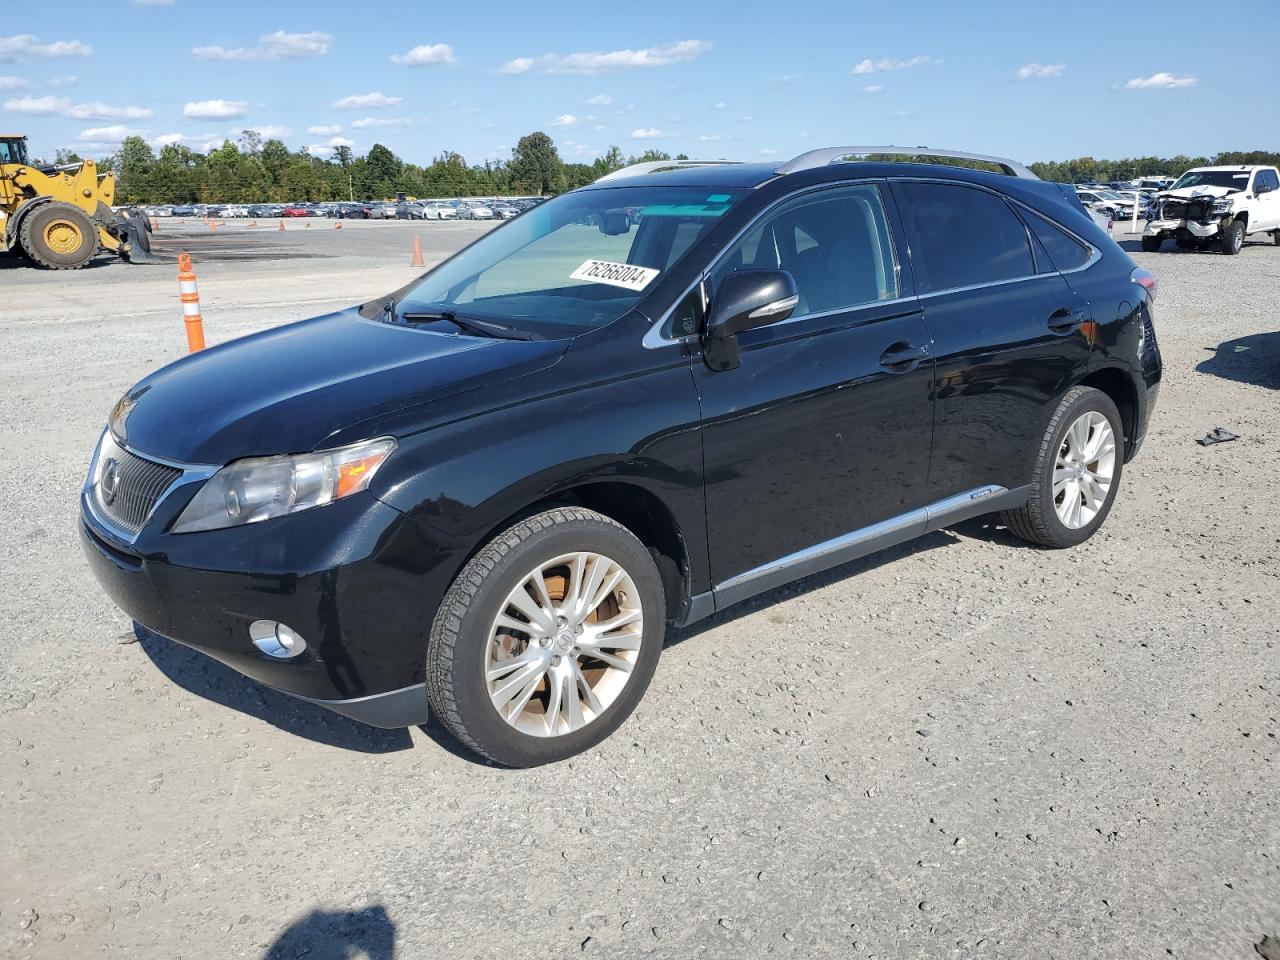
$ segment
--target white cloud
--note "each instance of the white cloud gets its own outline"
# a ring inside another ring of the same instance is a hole
[[[341,132],[342,128],[341,124],[334,124],[330,125],[322,125],[307,127],[308,134],[319,136],[333,135]]]
[[[271,139],[283,139],[291,134],[292,130],[285,126],[268,124],[254,127],[236,127],[231,129],[231,136],[238,138],[251,130],[264,140]]]
[[[319,158],[325,158],[331,156],[334,151],[334,147],[322,144],[311,144],[304,149],[309,155]]]
[[[671,138],[674,135],[656,128],[639,128],[632,131],[630,135],[631,139],[639,140]]]
[[[943,60],[927,56],[916,56],[906,60],[890,58],[884,58],[877,60],[865,59],[856,65],[851,72],[856,75],[864,75],[882,71],[891,71],[911,68],[919,66],[940,64]]]
[[[334,136],[328,142],[328,146],[335,147],[344,146],[350,148],[355,146],[355,141],[339,136]]]
[[[1016,74],[1017,79],[1023,81],[1031,79],[1046,79],[1061,76],[1065,69],[1065,64],[1055,64],[1043,65],[1032,61],[1020,68]]]
[[[217,45],[194,47],[192,53],[196,59],[245,62],[252,61],[269,61],[326,55],[333,40],[331,35],[321,32],[291,33],[279,30],[273,33],[262,35],[259,39],[260,45],[255,47],[225,48]]]
[[[24,89],[30,86],[29,81],[22,77],[9,75],[0,75],[0,90],[6,91],[9,90]]]
[[[403,98],[387,96],[378,91],[366,94],[344,97],[334,102],[333,107],[341,109],[358,109],[381,108],[395,105],[401,102]]]
[[[378,127],[396,127],[409,125],[412,121],[406,118],[385,118],[367,117],[351,122],[352,128],[362,129]]]
[[[1125,85],[1125,89],[1131,90],[1144,89],[1156,89],[1161,88],[1166,89],[1190,87],[1197,85],[1198,81],[1195,77],[1187,76],[1179,77],[1167,72],[1159,72],[1149,77],[1130,79]]]
[[[182,114],[189,119],[222,119],[241,117],[247,112],[248,104],[243,101],[232,101],[220,99],[185,103]]]
[[[118,124],[104,127],[85,129],[79,135],[80,141],[118,143],[127,137],[144,135],[145,131],[131,128]]]
[[[728,105],[725,101],[719,101],[713,104],[713,109],[720,110],[727,109]]]
[[[451,45],[441,43],[415,46],[405,53],[393,55],[389,59],[394,63],[415,67],[449,64],[457,62]]]
[[[603,94],[599,94],[589,98],[586,102],[587,104],[593,106],[607,106],[613,104],[613,99],[611,96]]]
[[[717,134],[705,134],[699,136],[698,139],[701,142],[714,142],[720,140],[721,136]]]
[[[580,123],[579,118],[571,114],[566,113],[558,116],[550,122],[549,126],[556,127],[570,127]]]
[[[171,133],[158,136],[152,141],[153,145],[159,147],[180,144],[184,138],[182,134],[178,133]]]
[[[76,119],[134,120],[150,118],[153,114],[152,109],[134,106],[113,107],[99,102],[72,104],[65,112],[66,116]]]
[[[499,72],[514,75],[534,71],[551,74],[565,74],[588,75],[609,71],[666,66],[695,59],[711,49],[711,42],[700,40],[682,40],[661,46],[611,51],[580,52],[562,55],[548,54],[533,58],[526,57],[513,59],[502,66]]]
[[[772,148],[763,148],[758,151],[759,155],[765,157],[773,156],[777,154],[777,150]]]
[[[871,84],[863,88],[863,93],[872,95],[880,93],[885,89],[883,85]]]
[[[0,38],[0,62],[73,56],[89,56],[93,52],[91,47],[79,40],[63,41],[56,41],[48,43],[41,43],[38,37],[30,34],[20,34]]]
[[[74,104],[64,97],[47,95],[39,97],[25,96],[8,99],[4,105],[5,109],[14,112],[42,116],[55,116],[59,115],[79,120],[130,120],[145,119],[152,116],[152,111],[148,108],[129,106],[116,107],[97,102]]]

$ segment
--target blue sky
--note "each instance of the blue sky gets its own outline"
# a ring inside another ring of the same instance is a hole
[[[538,128],[553,135],[565,160],[588,160],[615,143],[627,154],[653,147],[696,157],[783,158],[820,145],[892,143],[954,148],[1034,160],[1280,148],[1280,115],[1275,76],[1278,0],[1153,0],[1148,4],[1075,3],[1069,16],[1024,2],[803,3],[702,2],[465,4],[158,0],[64,0],[54,5],[14,5],[0,31],[0,127],[28,134],[36,156],[67,146],[93,156],[111,152],[122,136],[136,131],[157,145],[177,139],[200,150],[249,127],[322,154],[341,142],[361,153],[380,141],[406,159],[421,163],[450,148],[472,162],[507,156],[520,135]]]

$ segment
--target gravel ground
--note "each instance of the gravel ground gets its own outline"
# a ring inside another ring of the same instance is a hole
[[[1280,650],[1280,522],[1272,506],[1280,464],[1280,247],[1250,243],[1241,255],[1133,254],[1161,278],[1156,320],[1167,372],[1152,431],[1103,532],[1078,550],[1043,553],[978,520],[767,595],[673,638],[638,713],[600,749],[561,765],[518,773],[476,764],[437,728],[373,731],[268,691],[199,655],[135,630],[90,581],[75,540],[76,492],[106,410],[125,387],[184,348],[174,267],[107,264],[65,276],[0,261],[1,453],[11,470],[0,542],[1,611],[14,628],[0,639],[0,956],[179,958],[598,956],[991,957],[1024,958],[1251,957],[1265,935],[1280,938]],[[388,291],[409,279],[412,234],[434,259],[485,229],[482,225],[348,223],[340,234],[324,221],[283,233],[162,223],[160,248],[194,252],[211,343]],[[1220,424],[1242,439],[1204,449],[1192,440]]]

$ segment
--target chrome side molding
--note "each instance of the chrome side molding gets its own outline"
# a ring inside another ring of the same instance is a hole
[[[1018,506],[1025,502],[1031,492],[1029,484],[1012,490],[1000,485],[991,484],[977,487],[787,555],[732,577],[715,586],[712,591],[717,611],[755,595],[903,542],[968,518]]]

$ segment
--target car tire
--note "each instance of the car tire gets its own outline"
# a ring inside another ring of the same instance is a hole
[[[1273,241],[1276,246],[1280,246],[1280,229],[1272,233]]]
[[[1223,252],[1228,255],[1236,255],[1240,253],[1245,239],[1245,224],[1239,220],[1233,220],[1227,226],[1223,232],[1222,236]]]
[[[658,569],[648,550],[631,532],[602,514],[576,507],[560,507],[528,517],[502,531],[477,552],[458,575],[438,609],[427,645],[426,672],[431,707],[457,739],[480,755],[507,767],[530,767],[566,759],[598,744],[613,732],[639,704],[656,668],[665,633],[665,596]],[[601,591],[620,570],[620,584],[585,615],[573,608],[574,580],[590,585],[598,573]],[[593,648],[610,661],[594,659],[587,650],[592,625],[636,614],[640,617],[603,633]],[[530,630],[509,629],[516,623],[528,623]],[[535,615],[550,627],[539,628]]]
[[[1158,236],[1143,236],[1141,239],[1141,248],[1144,252],[1151,253],[1158,252],[1163,244],[1163,238]]]
[[[1033,544],[1057,549],[1075,546],[1090,538],[1105,521],[1119,489],[1124,459],[1122,422],[1116,405],[1104,392],[1090,387],[1076,386],[1066,392],[1050,418],[1036,456],[1029,499],[1022,507],[1004,512],[1001,517],[1012,533]],[[1105,489],[1097,480],[1106,477]],[[1098,442],[1096,450],[1089,445]]]

